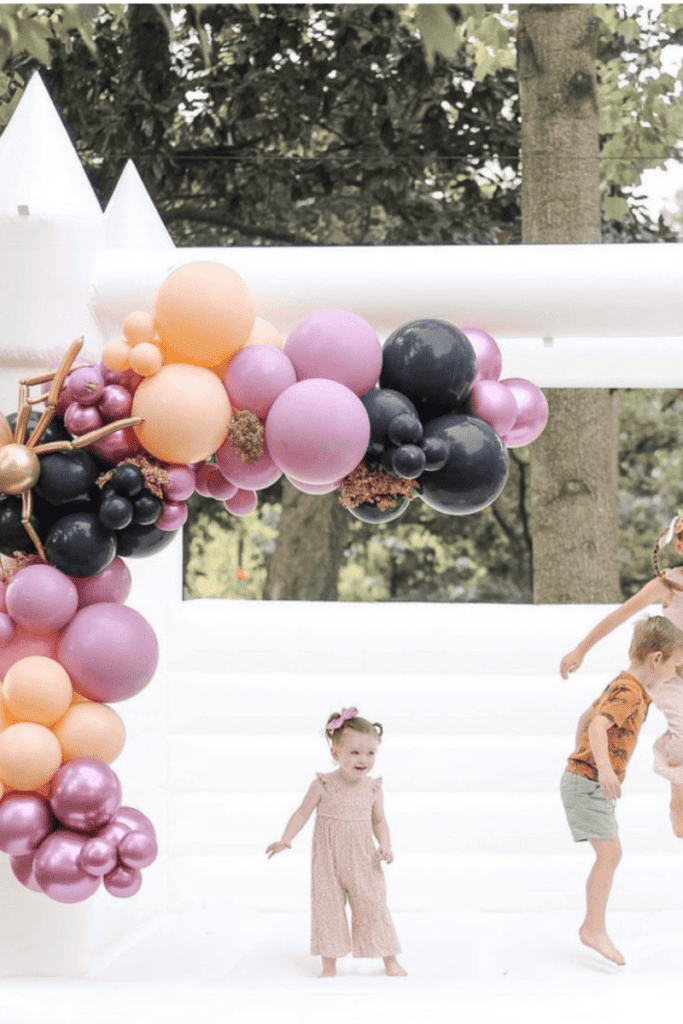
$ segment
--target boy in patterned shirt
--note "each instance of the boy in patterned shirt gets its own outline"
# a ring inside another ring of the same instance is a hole
[[[651,700],[650,689],[671,679],[683,661],[683,633],[662,616],[654,616],[636,623],[629,653],[631,664],[605,690],[579,720],[576,738],[576,749],[569,759],[561,781],[561,793],[571,832],[575,841],[590,841],[597,858],[587,881],[586,894],[587,906],[585,919],[579,931],[581,941],[618,965],[625,962],[606,932],[606,908],[615,870],[622,856],[614,809],[617,798],[621,796],[621,784]]]

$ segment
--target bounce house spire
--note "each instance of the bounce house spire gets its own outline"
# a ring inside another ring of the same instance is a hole
[[[173,248],[174,244],[164,224],[151,199],[133,162],[129,159],[105,210],[106,238],[108,248],[122,248],[139,250]]]

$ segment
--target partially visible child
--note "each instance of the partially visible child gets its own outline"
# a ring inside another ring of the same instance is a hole
[[[352,952],[354,957],[382,957],[387,975],[404,977],[407,973],[396,959],[400,946],[387,908],[385,883],[380,861],[393,861],[389,832],[383,806],[381,780],[370,777],[382,733],[382,726],[360,717],[355,707],[330,716],[325,730],[333,758],[340,765],[334,772],[317,775],[299,807],[291,817],[279,842],[271,843],[266,851],[269,857],[291,846],[291,842],[316,809],[312,859],[312,912],[311,953],[322,957],[322,978],[336,975],[336,959]],[[350,935],[345,908],[347,899],[350,905],[352,926]],[[374,847],[373,832],[380,847]]]
[[[683,566],[664,571],[659,568],[658,552],[670,542],[678,555],[683,555],[683,515],[678,514],[658,540],[654,550],[654,562],[657,575],[629,599],[599,622],[576,648],[562,659],[560,671],[564,679],[579,668],[587,652],[599,641],[632,616],[653,604],[661,602],[663,616],[683,631]],[[670,818],[675,835],[683,839],[683,678],[677,674],[667,685],[658,687],[651,695],[653,703],[665,715],[668,729],[654,744],[654,770],[671,783]]]
[[[662,615],[636,622],[629,652],[630,663],[581,717],[577,726],[576,749],[570,757],[561,781],[561,793],[572,836],[576,842],[589,841],[594,849],[596,859],[588,878],[586,889],[586,916],[579,930],[581,941],[615,963],[623,966],[625,961],[610,939],[606,929],[606,910],[614,874],[622,855],[615,813],[616,799],[621,796],[621,785],[641,727],[652,699],[651,691],[675,677],[677,669],[683,664],[683,633]]]

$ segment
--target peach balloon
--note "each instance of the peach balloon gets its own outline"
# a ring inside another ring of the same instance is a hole
[[[13,431],[7,419],[3,413],[0,413],[0,446],[10,443],[12,441]]]
[[[73,692],[70,679],[64,668],[55,660],[38,655],[34,655],[18,660],[6,673],[3,684],[3,700],[11,714],[19,720],[50,726],[65,714],[71,703]]]
[[[147,377],[157,373],[161,368],[163,364],[163,354],[158,346],[150,342],[142,342],[137,344],[131,349],[129,358],[130,368],[136,373],[143,377]]]
[[[12,724],[17,720],[14,715],[10,712],[0,692],[0,732]]]
[[[141,343],[151,342],[154,336],[155,330],[153,314],[143,311],[135,311],[126,316],[123,323],[123,333],[130,346],[135,346]]]
[[[64,760],[71,760],[79,757],[94,758],[109,764],[116,759],[123,747],[125,740],[125,729],[120,716],[106,704],[88,701],[72,705],[63,717],[56,723],[53,730],[61,746]]]
[[[135,433],[145,450],[164,462],[186,464],[203,461],[215,452],[225,440],[232,411],[227,393],[222,383],[210,370],[193,365],[172,363],[162,367],[159,373],[145,379],[138,386],[132,403],[132,415],[141,417],[145,421],[134,426]]]
[[[60,744],[53,732],[45,726],[31,722],[17,722],[0,733],[0,778],[5,785],[18,790],[29,791],[35,790],[49,782],[61,764],[62,754]]]
[[[196,366],[211,367],[216,366],[244,345],[253,329],[255,317],[255,300],[238,274],[219,263],[199,261],[189,263],[172,273],[162,284],[155,295],[153,313],[156,329],[169,362],[191,363]]]
[[[270,323],[258,317],[256,317],[252,331],[243,347],[255,345],[268,345],[275,348],[282,348],[284,341],[283,335]]]
[[[114,371],[121,372],[128,370],[130,366],[129,359],[131,348],[125,339],[117,339],[109,342],[104,346],[102,356],[102,361],[107,368]]]

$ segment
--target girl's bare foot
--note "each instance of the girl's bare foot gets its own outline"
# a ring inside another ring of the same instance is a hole
[[[593,932],[584,925],[579,930],[579,935],[582,943],[595,950],[607,959],[621,966],[625,965],[625,961],[620,953],[613,944],[606,932]]]
[[[395,956],[391,956],[383,958],[386,974],[389,976],[407,976],[407,972],[398,962]]]
[[[323,968],[320,977],[323,978],[336,976],[336,959],[323,957],[322,962]]]

